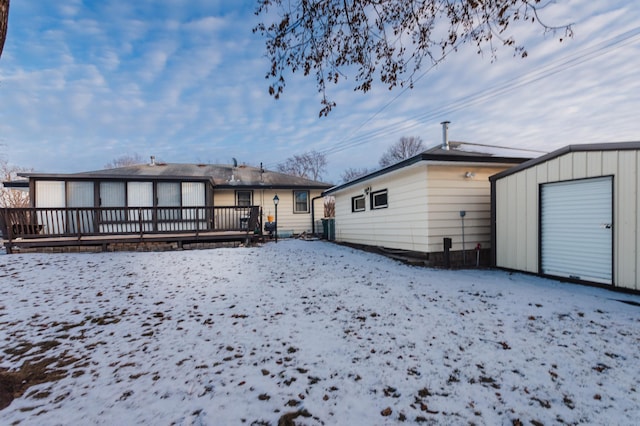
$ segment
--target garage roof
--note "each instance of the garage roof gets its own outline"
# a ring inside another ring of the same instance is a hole
[[[494,181],[501,178],[511,175],[539,164],[545,162],[572,152],[606,151],[635,150],[640,150],[640,142],[612,142],[610,143],[576,144],[566,146],[550,153],[527,161],[490,177],[490,181]]]

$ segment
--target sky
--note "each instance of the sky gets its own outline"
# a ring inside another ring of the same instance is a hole
[[[0,370],[30,387],[1,412],[3,424],[38,425],[276,425],[284,414],[306,409],[310,417],[295,420],[296,425],[362,425],[477,424],[481,425],[546,424],[637,425],[640,412],[639,380],[640,296],[495,270],[447,270],[410,266],[381,256],[326,242],[287,239],[257,247],[148,253],[18,254],[0,256]],[[51,381],[36,382],[43,364],[48,366]]]
[[[443,63],[422,73],[412,89],[390,91],[378,83],[369,93],[354,92],[354,76],[349,74],[343,84],[329,87],[328,95],[339,104],[328,117],[318,117],[321,105],[314,78],[289,73],[284,94],[278,101],[269,96],[265,75],[269,68],[263,38],[251,31],[260,18],[255,16],[255,1],[179,0],[101,1],[63,0],[52,2],[27,0],[11,2],[8,35],[0,64],[0,154],[8,163],[42,172],[70,173],[101,169],[118,156],[136,154],[147,160],[152,155],[163,162],[231,164],[235,157],[239,162],[273,169],[290,156],[313,150],[327,154],[328,168],[322,180],[337,184],[346,168],[376,167],[382,152],[402,137],[420,137],[428,148],[442,142],[441,121],[450,121],[449,134],[452,140],[548,152],[570,144],[640,140],[640,81],[637,77],[640,64],[640,6],[626,0],[556,0],[543,9],[540,16],[549,25],[573,24],[574,36],[561,42],[536,24],[521,23],[513,27],[515,37],[527,47],[527,58],[515,57],[511,48],[498,48],[496,59],[463,45]]]

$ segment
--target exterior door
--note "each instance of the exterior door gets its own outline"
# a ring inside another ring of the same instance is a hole
[[[541,273],[550,275],[606,284],[613,284],[613,230],[612,197],[613,177],[603,177],[545,184],[541,185]]]

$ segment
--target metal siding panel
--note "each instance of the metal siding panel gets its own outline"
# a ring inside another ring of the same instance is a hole
[[[508,214],[507,203],[508,192],[506,186],[506,180],[509,178],[503,178],[495,182],[496,188],[496,216],[495,220],[496,232],[496,266],[503,267],[508,267],[506,254],[507,254],[510,248],[506,230],[507,218]]]
[[[543,185],[541,193],[542,213],[542,232],[541,236],[542,252],[542,272],[545,274],[610,284],[612,280],[612,177],[569,181]]]
[[[587,177],[587,159],[586,152],[577,152],[573,154],[573,172],[572,179],[581,179]]]
[[[586,153],[587,157],[587,176],[592,177],[603,176],[602,169],[602,151],[594,151]]]
[[[637,220],[636,201],[638,188],[637,184],[638,174],[635,151],[626,151],[619,154],[618,172],[616,182],[618,193],[616,197],[617,208],[616,235],[616,253],[617,267],[616,281],[618,285],[634,289],[637,273],[636,268],[638,251],[636,235],[637,231],[636,224]]]
[[[520,270],[526,270],[527,260],[527,243],[526,232],[521,232],[525,229],[527,217],[526,186],[527,185],[526,172],[522,171],[516,175],[516,189],[515,193],[516,199],[516,213],[514,218],[515,224],[517,230],[512,237],[516,240],[517,251],[516,268]]]
[[[634,281],[629,283],[628,287],[640,291],[640,198],[636,190],[635,197],[635,224],[636,246],[636,250],[635,254],[636,264]],[[636,188],[640,189],[640,151],[636,151],[636,168],[638,171],[636,174]]]
[[[525,242],[526,246],[526,270],[529,272],[538,272],[538,226],[537,224],[538,210],[537,171],[532,168],[526,170],[527,178],[526,186],[524,190],[526,193],[526,217],[524,220],[524,226],[526,230],[526,238]]]

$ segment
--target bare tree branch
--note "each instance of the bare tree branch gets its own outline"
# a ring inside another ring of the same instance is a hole
[[[342,173],[341,178],[343,182],[348,182],[356,179],[360,177],[368,174],[372,172],[373,171],[366,168],[348,168]]]
[[[0,0],[0,57],[1,57],[6,38],[7,34],[8,24],[8,20],[10,0]]]
[[[5,159],[0,159],[0,207],[14,208],[23,207],[30,207],[29,195],[28,191],[6,188],[1,185],[1,182],[8,182],[16,180],[18,178],[17,174],[21,172],[26,172],[33,171],[30,169],[16,166],[9,164]]]
[[[312,151],[299,155],[295,155],[277,166],[277,171],[291,175],[318,181],[322,179],[322,175],[326,172],[327,162],[325,154],[314,151]]]
[[[380,167],[385,167],[411,157],[425,150],[425,147],[422,141],[419,137],[403,137],[398,141],[389,147],[382,156],[379,161]]]
[[[476,44],[479,54],[488,48],[494,58],[497,50],[494,40],[513,49],[515,55],[526,57],[528,53],[507,30],[517,22],[537,23],[544,31],[563,32],[559,39],[572,36],[572,25],[550,26],[540,20],[539,11],[549,4],[544,0],[277,0],[259,0],[256,12],[264,20],[252,30],[265,38],[266,52],[271,64],[266,76],[269,81],[269,93],[277,100],[284,91],[286,73],[302,72],[306,76],[315,74],[317,90],[322,96],[320,116],[327,115],[336,104],[326,96],[328,84],[336,84],[346,76],[348,71],[355,71],[354,90],[366,92],[371,89],[375,77],[390,89],[399,86],[411,86],[425,58],[433,64],[443,61],[448,53],[455,50],[463,43]]]
[[[136,153],[132,154],[125,154],[118,157],[114,159],[110,162],[104,165],[104,169],[110,169],[135,165],[143,164],[145,162],[140,155]]]

